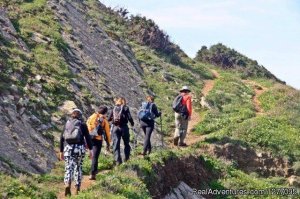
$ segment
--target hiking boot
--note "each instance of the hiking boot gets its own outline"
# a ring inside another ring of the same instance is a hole
[[[179,143],[178,147],[179,146],[180,146],[184,147],[188,145],[185,143]]]
[[[174,140],[174,145],[177,146],[178,146],[179,137],[175,137]]]
[[[71,196],[71,190],[70,186],[66,186],[65,189],[65,196]]]
[[[78,194],[80,190],[80,187],[79,186],[75,186],[75,195],[79,195]]]
[[[89,178],[89,180],[96,180],[96,176],[95,175],[91,175]]]

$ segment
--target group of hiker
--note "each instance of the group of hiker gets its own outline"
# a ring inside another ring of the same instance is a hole
[[[122,138],[124,145],[124,150],[125,162],[129,160],[131,151],[129,130],[128,123],[133,127],[135,125],[128,106],[124,97],[115,98],[115,104],[112,110],[108,114],[108,108],[105,106],[100,106],[97,111],[90,116],[85,124],[82,118],[83,114],[81,110],[76,108],[72,110],[70,119],[66,123],[60,139],[60,160],[65,160],[65,173],[64,177],[65,191],[66,196],[71,195],[71,182],[73,177],[75,184],[75,195],[80,191],[82,176],[82,166],[87,147],[89,150],[89,155],[91,162],[90,180],[95,180],[98,172],[98,160],[104,140],[106,143],[106,150],[110,152],[111,140],[115,166],[123,163],[120,145]],[[174,145],[179,146],[186,146],[185,139],[187,133],[188,123],[191,117],[192,111],[192,101],[189,87],[183,86],[178,96],[174,99],[172,107],[175,112],[175,123],[176,127],[174,135]],[[154,96],[147,96],[145,101],[142,104],[138,112],[138,116],[140,127],[144,133],[144,139],[143,150],[140,155],[146,156],[150,154],[152,149],[151,142],[151,136],[155,126],[155,119],[161,116],[161,113],[154,102]]]

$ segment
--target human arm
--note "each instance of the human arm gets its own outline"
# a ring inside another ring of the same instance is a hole
[[[157,107],[154,103],[152,107],[152,112],[155,116],[156,117],[160,117],[161,116],[161,112],[159,112]]]
[[[110,123],[113,119],[113,108],[109,113],[107,119]]]
[[[106,136],[107,139],[106,140],[107,145],[110,145],[111,139],[110,133],[110,129],[108,121],[105,119],[104,118],[103,125],[103,126]]]
[[[192,114],[192,100],[190,95],[187,99],[186,104],[189,116],[190,118]]]
[[[129,107],[126,107],[125,112],[127,118],[131,125],[132,126],[134,126],[134,121],[132,117],[130,112]]]
[[[89,150],[92,150],[92,141],[88,131],[87,125],[86,124],[82,124],[81,127],[82,132],[85,139],[86,144]]]
[[[62,133],[61,132],[60,141],[59,147],[60,149],[59,158],[60,160],[64,160],[63,152],[64,148],[64,136],[63,135],[65,130],[65,126],[64,129]]]

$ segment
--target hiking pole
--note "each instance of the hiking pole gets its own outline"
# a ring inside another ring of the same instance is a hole
[[[164,147],[164,143],[163,134],[163,130],[162,119],[162,115],[160,115],[160,119],[161,133],[161,142],[163,149]]]

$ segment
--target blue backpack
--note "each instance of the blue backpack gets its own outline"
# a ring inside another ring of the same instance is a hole
[[[138,112],[138,118],[143,121],[150,121],[155,119],[155,117],[153,113],[152,114],[152,109],[153,103],[143,102],[141,107],[139,111]]]

